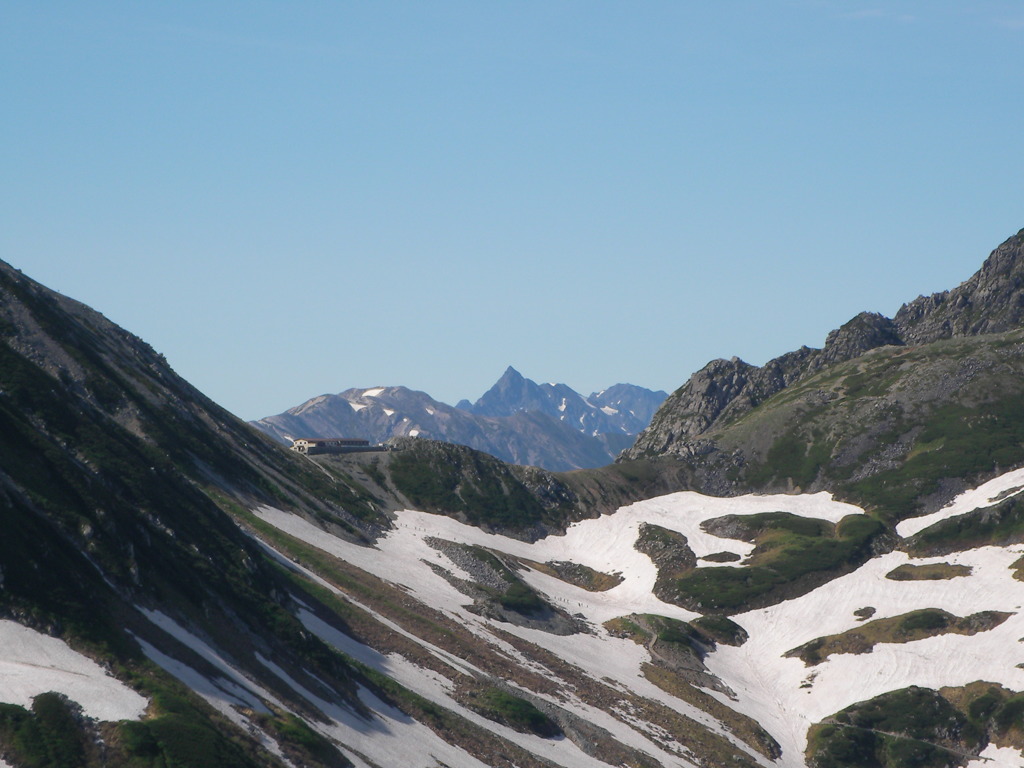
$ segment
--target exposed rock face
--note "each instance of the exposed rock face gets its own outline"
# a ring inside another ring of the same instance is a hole
[[[620,461],[660,455],[692,457],[700,435],[734,420],[787,387],[827,367],[853,359],[879,347],[923,344],[947,338],[1006,332],[1024,325],[1024,229],[995,249],[976,274],[955,289],[917,299],[901,308],[893,320],[876,313],[861,313],[828,335],[823,350],[803,347],[766,363],[763,367],[752,366],[736,358],[712,361],[669,397],[653,418],[650,426],[639,435],[635,444],[620,456]]]
[[[824,347],[816,358],[816,368],[820,368],[836,363],[856,358],[868,351],[883,346],[891,345],[900,346],[904,343],[898,332],[895,322],[880,314],[863,312],[839,328],[829,333]]]
[[[1019,328],[1024,322],[1024,229],[994,250],[978,272],[955,289],[919,298],[903,306],[896,314],[895,322],[899,335],[909,344],[919,344],[946,338],[1003,332]]]

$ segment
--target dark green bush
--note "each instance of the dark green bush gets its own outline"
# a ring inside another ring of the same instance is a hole
[[[933,631],[945,629],[950,624],[951,615],[938,609],[925,609],[908,613],[900,624],[900,630],[908,634],[917,631]]]
[[[732,646],[741,646],[748,638],[748,634],[740,625],[727,617],[722,615],[711,614],[694,619],[691,624],[701,632],[707,635],[717,642]]]
[[[1024,728],[1024,694],[1019,694],[1011,697],[1005,702],[995,715],[995,721],[998,729],[1005,732],[1011,728]]]
[[[930,526],[909,539],[907,545],[910,553],[946,553],[991,544],[1009,543],[1024,540],[1024,501],[1014,496],[990,508],[984,508],[959,516],[943,520]]]
[[[498,598],[501,605],[506,608],[522,614],[531,614],[539,612],[545,608],[546,604],[535,591],[519,580],[510,585],[506,592]]]
[[[27,768],[83,768],[86,764],[86,734],[76,711],[63,695],[51,692],[38,695],[33,701],[31,712],[15,705],[0,704],[0,742],[12,750],[12,761]]]
[[[171,714],[150,720],[147,724],[166,760],[167,768],[248,768],[251,764],[239,747],[202,721],[196,721],[179,715]]]
[[[479,712],[490,719],[503,723],[518,731],[532,733],[545,738],[552,738],[562,735],[562,730],[555,722],[527,700],[497,688],[488,688],[478,697],[475,707]]]
[[[117,731],[121,748],[130,756],[144,758],[153,758],[160,755],[161,751],[155,738],[146,723],[135,721],[123,721],[118,724]]]
[[[816,726],[812,731],[808,751],[809,763],[816,768],[861,768],[866,765],[881,768],[949,768],[963,763],[960,752],[975,753],[983,747],[986,739],[981,731],[969,723],[964,715],[934,690],[910,686],[851,706],[833,716],[834,724]]]
[[[412,503],[422,510],[444,514],[463,514],[471,524],[516,530],[527,529],[543,521],[546,514],[545,508],[537,499],[509,470],[502,462],[486,454],[463,447],[430,442],[426,442],[421,446],[414,446],[395,453],[391,458],[389,469],[393,483]]]

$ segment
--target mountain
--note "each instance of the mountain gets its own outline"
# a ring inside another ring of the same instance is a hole
[[[310,459],[290,452],[234,418],[180,379],[151,347],[83,305],[50,291],[0,263],[0,523],[0,758],[6,766],[414,766],[678,764],[692,747],[707,765],[753,764],[751,755],[772,753],[773,741],[740,715],[727,715],[744,736],[720,734],[704,714],[680,715],[657,694],[626,691],[625,669],[614,680],[575,655],[599,627],[528,583],[526,563],[404,514],[410,497],[443,504],[454,527],[522,546],[582,515],[578,497],[558,478],[537,468],[509,466],[469,448],[411,439],[384,453]],[[607,587],[618,580],[583,565],[553,560],[546,568],[572,582]],[[415,531],[411,552],[401,553],[402,531]]]
[[[1013,244],[962,287],[926,300],[911,322],[863,316],[820,350],[802,350],[777,365],[785,386],[737,362],[707,371],[701,388],[683,385],[694,407],[680,415],[670,397],[654,420],[674,418],[691,432],[611,465],[562,473],[508,464],[473,448],[421,438],[398,438],[383,452],[301,457],[233,417],[178,377],[156,351],[100,315],[0,264],[0,765],[12,768],[324,767],[768,766],[800,767],[1020,766],[1024,760],[1024,669],[1024,330],[1013,318],[1018,265]]]
[[[524,377],[510,365],[496,383],[472,405],[463,400],[460,407],[474,414],[491,417],[509,417],[520,412],[538,412],[570,425],[579,431],[596,437],[607,433],[635,435],[648,425],[652,416],[667,395],[630,384],[618,384],[606,390],[594,393],[586,398],[564,384],[538,384]]]
[[[993,251],[977,274],[953,290],[919,298],[901,308],[892,320],[878,314],[862,313],[828,335],[823,349],[801,348],[757,367],[736,358],[713,360],[667,399],[632,447],[623,453],[621,460],[635,460],[646,456],[707,454],[714,444],[714,435],[740,421],[781,392],[815,376],[825,376],[875,350],[888,349],[871,359],[889,359],[898,354],[916,355],[916,348],[952,339],[977,339],[983,347],[993,335],[1018,330],[1024,317],[1024,229]],[[825,388],[820,388],[822,398],[834,399]],[[903,398],[913,400],[924,394],[915,392]]]
[[[290,446],[292,438],[307,436],[355,436],[381,443],[393,437],[421,437],[466,445],[512,463],[538,466],[556,471],[602,466],[612,461],[647,423],[665,394],[622,383],[586,399],[565,385],[538,385],[523,377],[510,367],[496,384],[476,404],[464,408],[447,406],[420,392],[401,387],[377,387],[369,389],[350,389],[336,395],[320,395],[287,412],[251,422],[259,429]]]

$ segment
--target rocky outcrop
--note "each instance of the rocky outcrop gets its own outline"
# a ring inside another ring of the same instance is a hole
[[[890,345],[900,346],[904,343],[894,321],[880,314],[864,312],[858,315],[839,328],[829,333],[824,347],[816,357],[815,370],[837,363],[853,359],[875,348]]]
[[[919,298],[905,305],[897,312],[894,322],[899,335],[907,344],[920,344],[947,338],[1006,332],[1020,327],[1024,322],[1024,229],[993,251],[978,272],[955,289]]]
[[[829,334],[822,350],[804,347],[756,367],[737,359],[712,361],[667,399],[631,448],[619,455],[620,462],[663,455],[685,458],[708,453],[708,441],[699,439],[705,433],[731,423],[782,390],[822,369],[857,358],[878,347],[924,344],[948,338],[1006,332],[1024,326],[1024,229],[995,249],[978,272],[959,287],[905,304],[892,320],[880,314],[863,312]]]

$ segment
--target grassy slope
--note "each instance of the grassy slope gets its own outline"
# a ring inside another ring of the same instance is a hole
[[[288,606],[288,582],[215,502],[233,498],[285,506],[302,501],[307,512],[343,523],[369,520],[374,513],[356,488],[327,480],[322,472],[271,445],[182,382],[144,345],[79,305],[55,299],[38,287],[0,270],[0,516],[2,520],[0,614],[59,637],[103,663],[153,701],[150,717],[141,723],[113,726],[88,724],[58,701],[39,698],[33,711],[7,706],[0,717],[0,747],[18,764],[39,765],[209,765],[269,765],[277,761],[143,657],[129,630],[159,644],[159,635],[132,606],[156,606],[229,648],[240,665],[257,667],[249,637],[259,637],[283,665],[300,664],[314,670],[343,698],[354,700],[355,675],[346,662],[302,629]],[[322,740],[286,718],[265,717],[264,727],[309,765],[337,766],[344,763],[337,754],[325,760]],[[44,736],[55,718],[74,724],[64,745]],[[107,729],[108,753],[95,755],[96,727]]]
[[[739,474],[745,484],[754,489],[826,489],[863,506],[889,524],[925,511],[964,485],[1024,462],[1024,331],[1005,334],[943,341],[912,348],[885,347],[828,369],[784,391],[734,423],[722,427],[712,435],[723,450],[741,449],[746,460]]]
[[[885,768],[941,768],[964,765],[990,742],[1001,746],[1024,747],[1024,694],[1010,692],[996,685],[979,682],[960,688],[949,688],[938,691],[914,687],[888,693],[846,708],[825,722],[811,729],[807,754],[809,764],[814,768],[845,768],[849,766]]]

